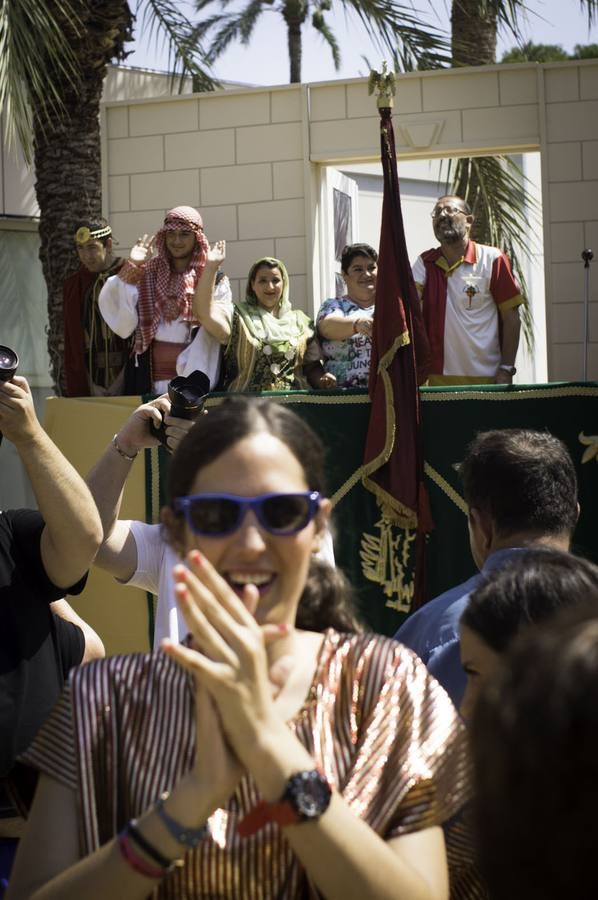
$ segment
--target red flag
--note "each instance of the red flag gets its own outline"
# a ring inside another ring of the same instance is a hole
[[[408,258],[401,208],[394,136],[390,108],[381,108],[381,155],[384,179],[384,189],[369,386],[371,409],[364,459],[364,485],[376,494],[386,520],[403,528],[418,529],[418,544],[414,606],[422,603],[423,579],[423,553],[425,534],[432,526],[427,494],[423,479],[423,449],[420,402],[418,385],[426,380],[429,361],[429,347],[422,319],[420,302]]]

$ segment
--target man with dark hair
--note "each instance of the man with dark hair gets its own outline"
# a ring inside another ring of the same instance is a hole
[[[64,378],[67,396],[90,396],[115,395],[124,393],[124,369],[129,353],[129,341],[120,337],[111,330],[100,314],[97,301],[101,290],[108,277],[117,273],[123,264],[123,260],[112,256],[112,229],[104,218],[98,218],[79,223],[74,238],[81,267],[66,279],[63,286],[64,353]]]
[[[471,552],[480,572],[461,584],[438,596],[408,618],[394,637],[415,651],[447,691],[457,706],[461,703],[466,681],[460,662],[459,637],[459,620],[468,602],[469,596],[484,574],[526,550],[539,547],[568,551],[578,516],[576,473],[568,450],[560,440],[546,432],[514,429],[480,433],[470,445],[460,470],[464,488],[464,496],[469,508],[468,521]]]
[[[506,256],[501,250],[472,241],[469,236],[474,220],[470,207],[459,196],[447,195],[437,199],[432,215],[433,232],[441,245],[420,254],[413,267],[413,276],[422,300],[422,312],[432,354],[430,385],[480,383],[510,384],[515,373],[515,360],[519,342],[520,324],[518,308],[524,301]]]

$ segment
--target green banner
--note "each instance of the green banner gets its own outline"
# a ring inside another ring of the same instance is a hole
[[[458,471],[466,446],[478,432],[498,428],[520,428],[545,429],[563,440],[571,452],[579,477],[581,514],[574,540],[574,552],[598,562],[598,384],[559,383],[527,386],[472,386],[421,388],[425,470],[435,528],[427,542],[426,569],[426,592],[428,599],[469,577],[476,569],[469,550],[466,512]],[[361,483],[361,468],[370,407],[366,390],[345,390],[341,391],[272,393],[262,395],[292,406],[322,438],[327,448],[328,489],[334,505],[333,526],[336,561],[353,583],[361,614],[375,631],[392,636],[409,612],[413,587],[414,535],[389,524],[374,497]],[[148,454],[148,521],[152,521],[157,502],[162,503],[168,454]],[[206,405],[221,403],[224,395],[213,394]],[[159,457],[159,487],[156,478],[155,461]]]

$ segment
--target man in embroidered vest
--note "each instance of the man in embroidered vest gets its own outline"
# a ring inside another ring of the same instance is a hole
[[[79,223],[75,235],[75,242],[81,267],[66,279],[63,286],[64,353],[64,378],[67,396],[98,396],[123,394],[124,369],[129,353],[129,341],[119,337],[104,321],[98,309],[98,298],[105,281],[122,267],[123,260],[112,256],[112,230],[105,219],[100,218]]]
[[[448,195],[438,199],[432,213],[433,230],[441,246],[422,253],[413,265],[413,274],[422,302],[423,317],[431,348],[432,362],[429,384],[510,384],[515,373],[515,363],[520,331],[519,307],[524,301],[506,255],[497,248],[476,243],[469,237],[474,218],[468,205],[460,197]]]

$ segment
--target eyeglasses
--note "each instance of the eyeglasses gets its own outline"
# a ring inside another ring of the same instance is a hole
[[[231,533],[238,529],[247,511],[252,510],[261,526],[271,534],[281,536],[290,536],[304,529],[320,509],[320,494],[316,491],[299,493],[273,493],[252,497],[248,497],[226,494],[205,493],[176,498],[173,505],[177,512],[183,513],[190,529],[196,534],[211,537],[223,536]]]
[[[465,209],[449,205],[434,209],[431,214],[432,219],[439,218],[443,213],[449,216],[453,216],[460,213],[461,214],[467,215]]]

